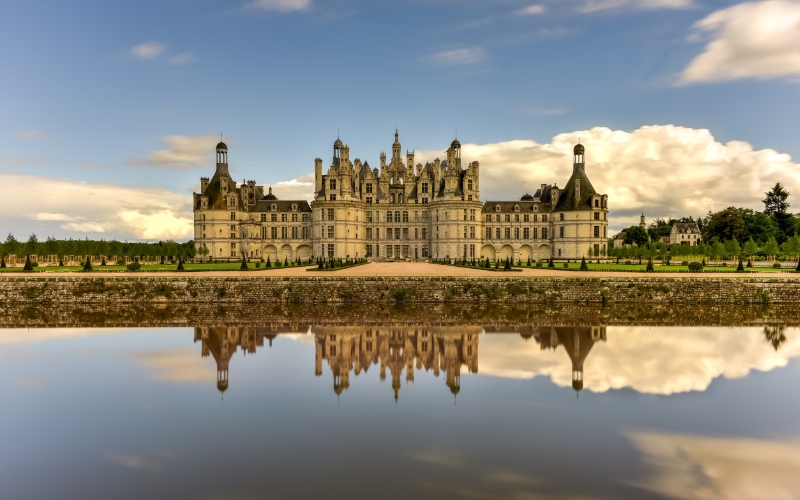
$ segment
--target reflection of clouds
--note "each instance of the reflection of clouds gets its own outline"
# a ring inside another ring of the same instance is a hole
[[[444,451],[435,451],[430,450],[412,454],[411,456],[416,459],[425,462],[449,468],[456,468],[461,466],[464,462],[464,457],[456,453]]]
[[[177,348],[155,351],[140,352],[132,355],[139,364],[153,370],[151,380],[175,382],[214,382],[216,373],[207,360],[200,357],[197,352],[190,349]]]
[[[716,377],[737,378],[744,377],[752,370],[768,371],[786,365],[791,358],[800,355],[800,337],[792,331],[787,332],[787,340],[777,352],[764,338],[763,327],[734,329],[699,327],[662,328],[640,327],[607,327],[607,342],[599,342],[594,345],[584,364],[584,387],[595,392],[603,392],[610,389],[631,388],[641,393],[670,394],[694,390],[705,390]],[[571,363],[563,347],[558,347],[555,352],[548,350],[542,351],[534,340],[525,343],[516,335],[487,334],[481,342],[480,359],[480,373],[502,377],[527,379],[540,375],[549,376],[557,385],[571,386]]]
[[[164,467],[158,462],[138,455],[111,453],[106,455],[106,459],[116,464],[126,468],[137,470],[143,470],[149,472],[158,472]]]
[[[46,328],[44,329],[3,329],[0,335],[0,345],[6,345],[29,344],[48,341],[66,339],[100,335],[112,335],[121,333],[123,330],[116,328]]]
[[[770,500],[796,499],[800,490],[800,441],[782,442],[732,438],[716,438],[697,436],[637,432],[627,434],[652,467],[651,475],[636,485],[645,489],[676,498],[698,500],[718,500],[737,499]]]

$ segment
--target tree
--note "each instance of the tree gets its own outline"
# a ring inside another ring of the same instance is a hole
[[[657,219],[648,226],[647,230],[649,235],[652,240],[658,240],[664,236],[669,236],[671,232],[671,221],[667,221],[663,219]],[[685,222],[694,222],[690,216],[689,219]],[[687,219],[685,217],[682,219]]]
[[[777,240],[781,243],[787,240],[790,235],[794,234],[794,229],[795,222],[793,216],[787,211],[790,205],[788,202],[789,192],[785,190],[781,183],[777,182],[770,192],[765,193],[766,197],[763,201],[765,208],[764,213],[773,218],[777,224],[778,228]]]
[[[764,329],[765,340],[772,345],[776,352],[785,341],[786,341],[786,337],[784,333],[786,327],[782,326],[765,326]]]
[[[772,238],[764,245],[763,250],[766,255],[769,262],[772,262],[776,257],[779,251],[779,247],[777,242],[775,238]]]
[[[580,268],[581,271],[587,271],[589,270],[585,257],[583,257],[581,261]]]
[[[624,244],[641,246],[648,242],[649,238],[646,230],[639,226],[632,226],[627,229],[624,241]]]
[[[742,251],[739,242],[735,239],[731,239],[733,240],[726,241],[724,245],[725,247],[725,251],[729,258],[736,258],[740,256]]]
[[[782,247],[783,251],[788,257],[796,259],[800,254],[800,237],[796,234],[786,240]]]
[[[749,260],[758,252],[758,246],[755,242],[752,237],[744,244],[744,254],[747,255]]]
[[[6,238],[4,246],[6,251],[8,255],[18,255],[20,252],[20,245],[19,241],[15,238],[13,234],[9,232]]]
[[[706,241],[710,241],[715,238],[720,241],[724,241],[743,238],[744,232],[744,220],[739,210],[734,207],[729,207],[724,210],[710,215],[707,220],[702,231],[702,238]]]
[[[739,241],[743,244],[749,237],[756,241],[765,242],[772,237],[777,237],[779,230],[778,225],[772,217],[762,212],[757,212],[747,208],[739,209],[744,222],[744,232],[743,236]]]
[[[713,243],[711,251],[711,255],[715,260],[719,260],[724,254],[725,250],[724,245],[718,241]]]

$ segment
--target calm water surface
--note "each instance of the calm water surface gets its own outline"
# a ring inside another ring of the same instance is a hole
[[[259,499],[324,498],[788,499],[800,497],[800,331],[779,327],[493,326],[485,324],[394,326],[390,316],[383,325],[315,326],[232,325],[174,328],[44,328],[0,330],[0,499],[96,499],[119,498]]]

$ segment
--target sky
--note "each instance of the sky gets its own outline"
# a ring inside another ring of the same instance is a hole
[[[586,146],[587,172],[597,192],[609,194],[611,231],[635,224],[643,211],[647,218],[698,216],[733,205],[761,209],[764,193],[779,181],[792,193],[790,211],[800,207],[800,142],[800,1],[640,0],[143,0],[135,2],[29,0],[10,2],[4,9],[5,28],[0,33],[0,110],[0,234],[12,232],[21,240],[29,235],[139,240],[191,238],[191,192],[199,190],[199,177],[214,175],[214,147],[221,135],[228,146],[232,177],[271,186],[280,199],[312,199],[314,161],[319,156],[328,166],[337,134],[351,147],[351,156],[378,165],[380,152],[390,150],[396,127],[404,150],[416,151],[418,162],[441,157],[455,135],[461,140],[465,161],[480,161],[482,200],[516,199],[543,183],[565,184],[571,171],[571,149],[579,139]]]

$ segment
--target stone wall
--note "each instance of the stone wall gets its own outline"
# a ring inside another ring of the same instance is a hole
[[[800,280],[789,278],[590,278],[560,278],[482,277],[478,278],[398,277],[174,277],[121,275],[97,277],[0,277],[0,305],[88,304],[116,303],[127,304],[179,303],[184,304],[250,305],[372,303],[451,303],[474,304],[500,302],[514,304],[639,304],[717,305],[722,304],[795,304],[800,302]]]

